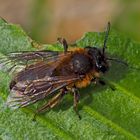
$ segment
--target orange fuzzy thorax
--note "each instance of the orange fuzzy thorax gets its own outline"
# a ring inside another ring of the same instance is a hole
[[[87,73],[83,79],[79,80],[75,83],[74,84],[77,88],[82,88],[86,87],[90,84],[92,79],[100,77],[100,73],[94,70],[91,70],[91,71]],[[79,53],[87,55],[87,54],[84,49],[85,48],[71,48],[70,51],[72,51],[76,54]],[[73,84],[71,85],[69,86],[73,86]]]

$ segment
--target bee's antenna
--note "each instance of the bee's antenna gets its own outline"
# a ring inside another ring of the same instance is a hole
[[[120,63],[128,67],[136,70],[140,70],[140,69],[132,66],[129,66],[128,63],[125,62],[116,58],[107,58],[107,60],[116,61],[114,62]]]
[[[123,65],[127,66],[129,65],[125,62],[116,58],[107,58],[107,60],[109,60],[114,61],[118,63],[122,63]]]
[[[108,38],[110,30],[110,22],[108,22],[108,23],[105,36],[103,47],[103,54],[104,54],[106,47],[107,49],[106,45]]]

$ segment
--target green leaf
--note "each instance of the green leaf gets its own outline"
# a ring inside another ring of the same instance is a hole
[[[110,70],[104,77],[108,84],[108,85],[104,86],[96,85],[92,85],[84,89],[80,90],[81,95],[81,99],[79,105],[79,112],[83,119],[79,120],[72,107],[73,101],[72,95],[67,95],[61,103],[60,105],[42,115],[37,115],[36,120],[37,121],[33,121],[34,111],[32,107],[28,107],[14,111],[9,109],[5,105],[5,101],[7,97],[9,92],[8,85],[10,78],[7,73],[0,72],[0,139],[6,140],[8,139],[12,140],[19,139],[32,139],[39,140],[37,139],[45,140],[66,139],[96,140],[100,139],[107,140],[136,140],[140,139],[140,88],[139,84],[140,78],[140,73],[138,69],[140,66],[140,44],[132,40],[117,32],[112,29],[109,37],[106,51],[110,57],[118,58],[128,63],[130,67],[127,67],[119,63],[111,62]],[[15,25],[7,23],[1,19],[0,22],[0,54],[3,55],[9,52],[31,50],[35,50],[34,46],[38,45],[28,37],[26,33],[22,30],[20,26]],[[104,38],[104,33],[94,33],[86,33],[82,39],[78,40],[77,43],[78,47],[93,46],[102,47]],[[55,50],[61,50],[59,43],[54,45],[44,45],[43,47],[48,49]],[[109,85],[114,86],[116,90],[112,91],[109,86]],[[35,105],[32,106],[35,108]]]

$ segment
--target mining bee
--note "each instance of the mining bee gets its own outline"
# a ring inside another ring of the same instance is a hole
[[[49,50],[25,52],[19,52],[11,53],[6,56],[9,59],[1,59],[0,62],[6,65],[8,64],[8,61],[15,63],[10,69],[10,71],[15,67],[18,62],[22,63],[25,67],[14,75],[9,87],[10,89],[10,94],[7,100],[7,105],[12,108],[17,108],[24,107],[37,102],[46,98],[51,97],[46,104],[45,104],[36,111],[36,113],[41,113],[56,106],[62,99],[66,95],[69,93],[72,93],[74,100],[74,109],[80,119],[80,116],[78,112],[77,107],[79,100],[79,89],[88,86],[91,82],[95,83],[100,80],[101,75],[105,73],[109,70],[109,60],[114,60],[107,57],[105,53],[107,41],[110,29],[110,23],[108,23],[105,35],[104,43],[102,48],[98,48],[93,46],[86,46],[83,48],[77,48],[69,49],[66,40],[63,38],[58,38],[58,40],[62,45],[64,47],[64,51],[51,51]],[[118,60],[113,59],[117,62]],[[103,81],[100,82],[103,83]]]

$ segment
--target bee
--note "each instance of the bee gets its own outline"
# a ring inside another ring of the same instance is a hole
[[[26,67],[21,70],[15,74],[9,86],[10,90],[10,94],[7,100],[7,105],[12,108],[17,108],[24,107],[37,102],[51,96],[47,103],[38,109],[37,109],[36,113],[41,113],[58,105],[65,95],[72,93],[74,100],[73,106],[76,113],[80,118],[77,107],[79,100],[79,89],[86,87],[91,84],[91,81],[95,83],[100,80],[101,75],[105,73],[109,70],[109,64],[108,60],[114,60],[107,57],[105,53],[107,41],[109,34],[110,28],[110,24],[109,22],[106,30],[104,42],[102,48],[99,48],[90,46],[86,46],[83,48],[77,48],[69,49],[67,42],[64,38],[58,38],[58,40],[62,45],[64,47],[64,51],[52,51],[48,50],[38,51],[31,51],[19,52],[11,53],[7,55],[8,59],[12,62],[18,62],[26,64]],[[1,62],[6,63],[6,60]],[[12,69],[16,65],[13,65]]]

